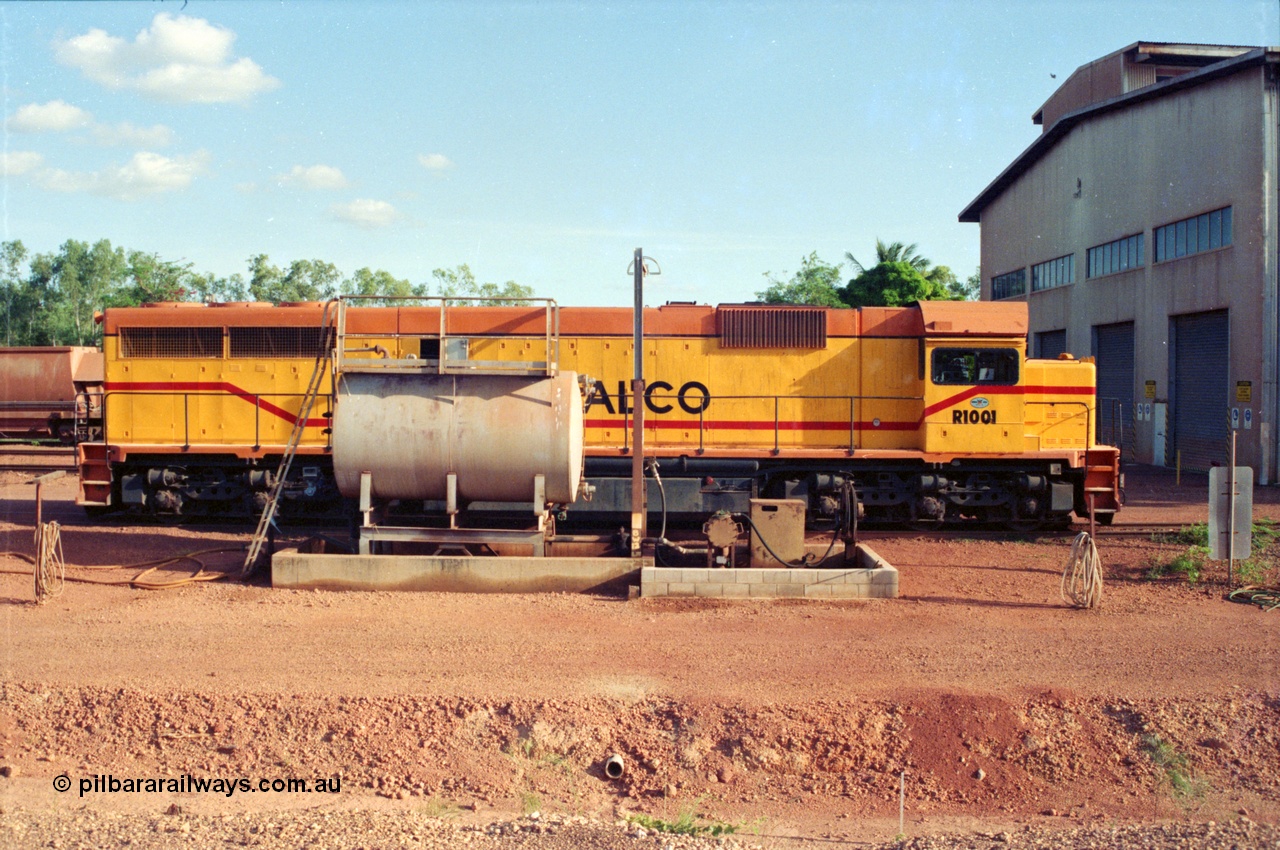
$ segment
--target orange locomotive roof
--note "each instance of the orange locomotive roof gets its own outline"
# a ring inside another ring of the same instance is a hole
[[[978,335],[1025,336],[1028,324],[1026,303],[922,302],[911,307],[889,308],[827,309],[827,337],[875,336],[916,337],[923,335]],[[104,333],[114,335],[120,327],[229,326],[264,327],[319,326],[324,306],[318,302],[275,305],[257,302],[205,305],[186,302],[167,302],[138,307],[108,309],[103,317]],[[448,307],[446,316],[449,334],[491,335],[496,334],[540,335],[546,332],[546,313],[542,307],[505,306]],[[435,306],[352,307],[347,314],[347,327],[350,332],[368,334],[434,334],[440,331],[440,308]],[[716,315],[719,308],[708,305],[668,305],[644,310],[645,335],[657,337],[717,337]],[[631,307],[561,307],[559,313],[560,335],[630,337],[633,331]],[[787,305],[724,305],[739,308],[769,310],[796,309]]]
[[[449,308],[447,314],[449,333],[494,334],[541,334],[546,330],[545,313],[541,308],[509,307],[472,307],[464,309]],[[718,337],[716,316],[720,307],[681,304],[644,309],[644,332],[647,337]],[[593,336],[630,337],[633,333],[633,309],[629,307],[562,307],[559,312],[560,334],[567,336]],[[440,328],[439,307],[406,307],[399,309],[398,329],[402,334],[438,333]],[[856,336],[858,327],[858,311],[850,309],[828,309],[827,336]],[[357,325],[354,311],[349,315],[348,327],[372,334],[385,320],[385,316],[362,316]],[[788,309],[787,305],[751,305],[755,309]]]
[[[1026,336],[1028,328],[1028,308],[1026,302],[984,302],[925,301],[917,303],[925,335],[932,336],[962,335],[1011,336]]]
[[[110,308],[103,313],[103,334],[115,335],[120,327],[189,327],[230,326],[245,327],[319,326],[322,308],[316,306],[288,307],[256,303],[207,305],[182,302],[164,302],[140,307]]]
[[[321,322],[322,304],[278,306],[258,303],[209,305],[175,302],[137,307],[108,309],[103,316],[104,334],[115,335],[120,327],[227,326],[316,326]],[[546,329],[546,314],[544,308],[515,306],[448,307],[446,316],[449,334],[503,334],[542,335]],[[347,314],[347,327],[350,332],[366,334],[435,334],[440,332],[440,307],[412,306],[408,307],[352,307]],[[708,305],[667,305],[644,310],[645,336],[717,336],[716,307]],[[561,307],[559,312],[560,334],[568,336],[631,336],[633,332],[632,307]],[[828,336],[855,336],[858,330],[858,310],[832,309],[828,311]],[[772,309],[772,304],[759,309]]]
[[[923,327],[918,310],[913,308],[865,307],[859,309],[862,322],[862,337],[920,337],[923,333]]]

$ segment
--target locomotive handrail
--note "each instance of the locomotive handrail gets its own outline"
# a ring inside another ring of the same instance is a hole
[[[1105,435],[1110,442],[1106,443],[1119,449],[1123,458],[1126,445],[1132,446],[1132,432],[1129,428],[1136,428],[1134,418],[1140,405],[1135,403],[1132,407],[1128,418],[1124,414],[1125,404],[1121,398],[1113,396],[1097,396],[1098,440]],[[1108,427],[1103,428],[1103,419],[1108,420]],[[1109,407],[1110,416],[1105,416]]]
[[[108,403],[113,396],[181,398],[183,406],[183,422],[182,449],[187,452],[192,444],[190,439],[189,404],[190,397],[226,398],[226,392],[218,389],[174,391],[117,389],[101,393],[102,426],[101,443],[110,444],[108,429]],[[252,400],[254,411],[254,444],[251,449],[256,452],[261,450],[261,417],[263,410],[262,401],[273,399],[304,399],[306,394],[301,392],[279,392],[275,393],[253,393]],[[327,432],[325,449],[331,448],[332,434]],[[330,402],[330,412],[332,408],[333,393],[322,393]],[[310,427],[329,428],[318,424]],[[324,419],[332,419],[331,414]],[[217,442],[209,445],[222,445]]]
[[[1034,405],[1051,406],[1078,406],[1082,408],[1086,426],[1085,447],[1090,448],[1096,444],[1096,436],[1093,421],[1093,417],[1089,415],[1090,407],[1087,402],[1077,401],[1026,401],[1025,405],[1030,406]]]
[[[713,401],[742,401],[773,402],[773,455],[781,454],[781,405],[783,401],[847,401],[849,406],[848,430],[849,436],[848,453],[852,455],[856,449],[856,434],[858,430],[857,405],[860,401],[924,402],[923,395],[884,396],[876,395],[713,395],[709,393],[699,396],[702,402],[698,407],[698,453],[705,452],[706,436],[709,429],[706,422],[706,410]],[[624,407],[622,425],[625,451],[630,451],[631,411]],[[645,395],[646,400],[669,400],[683,404],[681,393],[650,393]],[[675,411],[656,411],[650,406],[645,415],[646,420],[664,416]],[[686,406],[683,413],[690,415],[694,414]]]
[[[900,401],[924,401],[924,395],[881,396],[865,395],[751,395],[708,394],[701,397],[711,400],[770,400],[774,399],[797,400],[841,400],[854,399]],[[667,399],[675,399],[679,398],[679,393],[659,393],[655,392],[649,394],[652,398]],[[1064,404],[1069,402],[1057,402]]]
[[[335,348],[335,368],[337,373],[419,373],[430,371],[440,374],[555,376],[558,372],[559,356],[559,307],[555,299],[454,296],[368,296],[350,295],[339,297],[338,333]],[[468,357],[451,357],[449,353],[448,308],[459,302],[498,305],[543,305],[545,313],[544,360],[473,360]],[[348,354],[367,349],[347,349],[346,340],[397,338],[408,335],[398,331],[351,334],[346,331],[346,311],[348,302],[370,300],[385,304],[389,302],[439,302],[439,352],[436,358],[396,358],[385,356],[381,358],[348,358]]]
[[[48,401],[0,401],[0,411],[13,412],[38,411],[46,410],[53,411],[70,411],[76,408],[77,400],[50,400]]]

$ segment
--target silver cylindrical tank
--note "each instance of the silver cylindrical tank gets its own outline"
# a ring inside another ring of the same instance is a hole
[[[491,375],[422,375],[347,373],[341,374],[333,421],[333,463],[339,489],[347,497],[359,496],[361,472],[370,472],[374,498],[443,500],[446,495],[446,475],[456,474],[458,501],[533,501],[535,475],[544,475],[546,500],[566,504],[576,499],[583,459],[583,404],[576,373],[563,372],[555,377],[542,379]]]

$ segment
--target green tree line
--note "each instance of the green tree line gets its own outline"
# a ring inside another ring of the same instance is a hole
[[[361,268],[345,277],[334,264],[319,260],[296,260],[283,268],[272,263],[265,253],[248,258],[247,273],[222,277],[195,269],[192,263],[167,260],[154,253],[117,247],[104,239],[91,244],[68,239],[55,252],[31,254],[21,241],[0,242],[0,346],[54,345],[94,345],[100,342],[101,330],[93,314],[107,308],[166,301],[220,302],[243,301],[319,301],[342,295],[365,295],[380,299],[401,296],[458,298],[483,297],[505,300],[531,297],[532,289],[510,280],[502,284],[478,282],[468,265],[433,270],[431,281],[416,284],[380,269]]]
[[[296,260],[281,268],[264,253],[248,257],[246,273],[222,277],[195,269],[193,263],[163,259],[157,254],[115,246],[103,238],[93,244],[69,239],[54,252],[31,254],[21,241],[0,242],[0,346],[99,344],[100,330],[93,314],[107,308],[163,301],[223,302],[240,301],[318,301],[345,294],[376,298],[437,296],[449,299],[481,297],[505,300],[531,297],[532,289],[509,280],[502,284],[479,282],[467,264],[433,270],[431,281],[416,284],[385,271],[362,267],[347,277],[333,264],[318,259]],[[767,288],[755,295],[763,302],[841,307],[900,306],[920,300],[964,300],[977,298],[981,278],[978,272],[961,281],[947,266],[936,266],[917,253],[917,245],[876,240],[876,263],[866,266],[848,252],[840,263],[828,263],[812,253],[802,259],[801,268],[786,281],[766,272]]]
[[[834,264],[821,260],[815,251],[802,259],[800,270],[784,281],[771,272],[764,274],[769,285],[756,294],[759,300],[768,303],[801,304],[832,307],[903,306],[922,300],[975,300],[980,292],[981,276],[979,271],[961,281],[948,266],[933,265],[931,261],[917,253],[917,244],[887,243],[876,239],[876,263],[867,266],[846,251],[844,261]],[[846,279],[846,265],[853,276]]]

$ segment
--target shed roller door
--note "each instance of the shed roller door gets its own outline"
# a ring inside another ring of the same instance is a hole
[[[1227,310],[1174,317],[1174,362],[1172,366],[1173,447],[1180,455],[1182,467],[1189,470],[1204,471],[1214,465],[1224,465],[1227,461],[1228,415],[1229,327]]]
[[[1035,335],[1036,347],[1036,357],[1043,359],[1056,359],[1067,351],[1066,342],[1066,331],[1064,329],[1054,331],[1040,332]]]
[[[1134,446],[1134,323],[1123,323],[1094,327],[1094,353],[1097,371],[1098,441],[1120,447],[1123,460],[1132,460]]]

